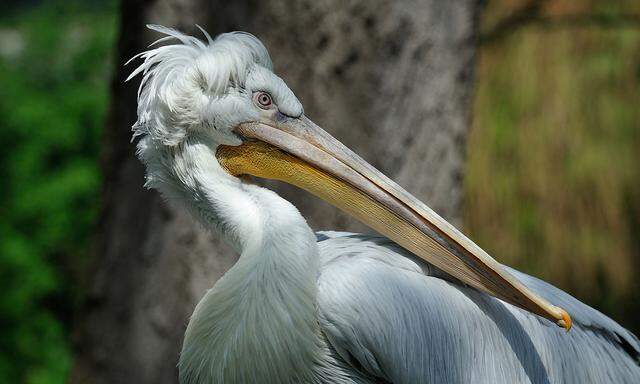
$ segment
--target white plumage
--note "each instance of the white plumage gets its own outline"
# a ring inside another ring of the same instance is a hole
[[[560,290],[540,280],[510,269],[517,276],[536,292],[561,305],[572,314],[575,324],[569,333],[546,320],[453,281],[441,272],[424,263],[386,239],[354,234],[327,235],[331,238],[318,242],[324,263],[319,281],[319,304],[321,325],[342,355],[355,357],[366,370],[395,383],[637,383],[640,379],[640,344],[635,336],[604,315]],[[374,286],[367,283],[372,280],[377,281]]]
[[[218,232],[241,254],[238,262],[207,292],[197,306],[187,328],[179,366],[181,383],[358,383],[381,382],[404,383],[640,383],[640,344],[637,338],[609,318],[550,285],[507,268],[520,281],[532,291],[567,310],[575,320],[573,330],[567,333],[549,321],[470,287],[384,238],[333,232],[314,234],[296,208],[270,190],[242,181],[222,165],[217,153],[221,146],[239,146],[246,140],[233,129],[249,121],[275,125],[304,120],[302,105],[282,80],[273,74],[270,57],[261,42],[247,33],[220,34],[214,41],[205,33],[207,43],[165,27],[151,26],[179,44],[161,46],[139,54],[144,61],[129,77],[142,74],[134,136],[139,137],[138,152],[147,169],[147,186],[160,190],[168,200],[184,205],[209,228]],[[268,93],[272,104],[260,107],[254,98]]]

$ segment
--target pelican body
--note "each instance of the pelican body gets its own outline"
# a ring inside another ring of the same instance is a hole
[[[176,39],[179,43],[155,47],[138,55],[143,61],[130,77],[142,74],[138,100],[138,119],[133,128],[139,156],[147,168],[146,186],[159,190],[167,200],[184,206],[207,227],[224,238],[240,255],[238,262],[206,293],[195,309],[188,324],[179,363],[181,384],[250,383],[640,383],[640,343],[634,335],[609,318],[549,284],[502,265],[430,209],[304,116],[302,104],[274,71],[266,47],[252,35],[240,32],[223,34],[213,39],[205,32],[206,42],[165,27],[149,26],[166,35],[160,42]],[[297,209],[275,193],[249,181],[244,175],[285,181],[310,192],[350,214],[386,237],[339,232],[313,232]]]

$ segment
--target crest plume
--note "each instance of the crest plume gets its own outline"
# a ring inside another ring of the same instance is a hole
[[[233,32],[220,34],[214,39],[198,26],[206,38],[206,42],[173,29],[157,25],[147,25],[148,28],[166,35],[150,45],[150,49],[134,56],[127,63],[139,58],[144,61],[128,76],[127,82],[138,75],[143,75],[138,91],[138,119],[133,126],[134,136],[149,136],[153,139],[167,145],[176,145],[182,141],[188,129],[197,129],[204,121],[205,108],[211,100],[225,96],[231,87],[242,90],[248,72],[251,66],[258,65],[271,70],[272,62],[264,45],[254,36],[245,32]],[[156,46],[177,39],[175,44]]]

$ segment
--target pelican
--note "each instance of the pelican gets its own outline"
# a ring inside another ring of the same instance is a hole
[[[302,105],[283,80],[273,73],[272,62],[264,45],[251,34],[239,32],[224,33],[213,39],[203,30],[206,41],[163,26],[148,26],[166,36],[157,41],[166,45],[154,46],[134,57],[142,61],[128,79],[141,75],[137,115],[133,130],[139,157],[146,167],[146,187],[158,189],[167,200],[182,206],[231,245],[240,255],[238,262],[200,299],[188,323],[179,362],[179,377],[181,384],[241,383],[640,383],[640,344],[637,337],[606,316],[551,285],[498,263],[440,216],[366,162],[305,116]],[[280,180],[295,185],[345,211],[385,237],[339,232],[313,232],[295,207],[272,191],[253,183],[255,178]]]

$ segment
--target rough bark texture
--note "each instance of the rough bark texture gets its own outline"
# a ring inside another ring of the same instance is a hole
[[[269,1],[134,0],[122,2],[117,72],[112,83],[112,102],[104,138],[103,166],[105,177],[102,215],[95,267],[85,305],[79,317],[75,336],[77,357],[71,379],[72,383],[177,383],[177,359],[188,318],[200,296],[232,265],[236,257],[228,248],[198,226],[182,210],[167,206],[155,192],[143,190],[143,168],[134,156],[134,146],[130,142],[130,125],[135,121],[136,85],[122,82],[131,69],[121,65],[156,37],[144,28],[145,23],[160,23],[193,33],[197,22],[214,34],[236,28],[252,32],[264,41],[280,74],[303,102],[307,115],[447,218],[459,223],[465,140],[468,126],[473,80],[477,2],[471,1],[408,0],[404,1],[376,0],[341,1],[337,0]],[[364,230],[361,226],[311,196],[288,186],[268,184],[300,208],[313,228]]]

